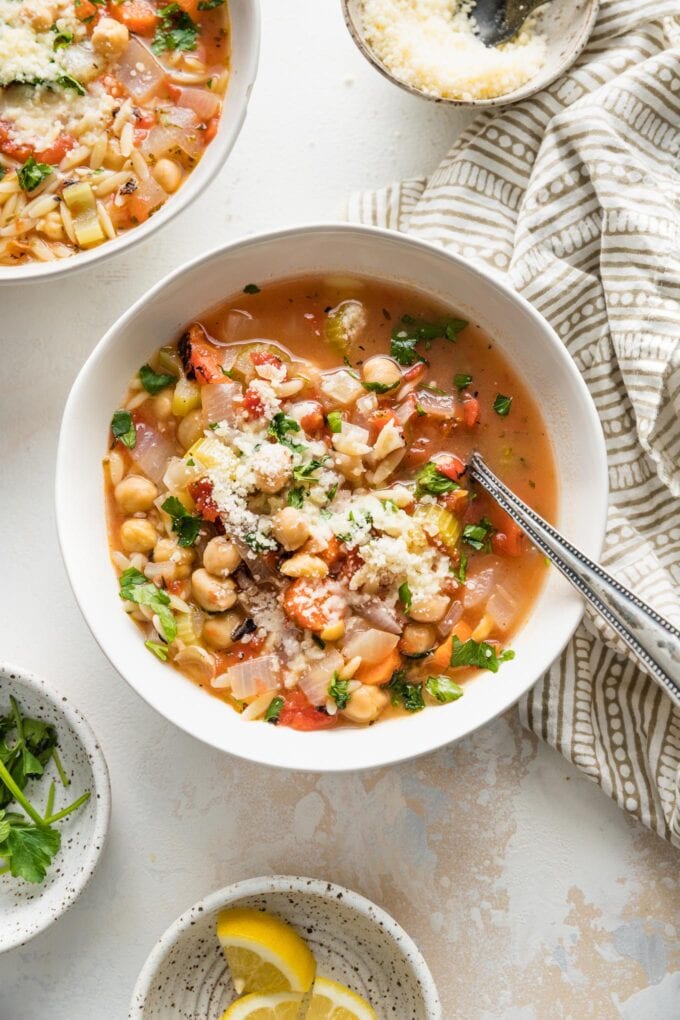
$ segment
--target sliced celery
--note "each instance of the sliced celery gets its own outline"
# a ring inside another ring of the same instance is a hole
[[[172,406],[172,410],[173,414],[179,417],[184,417],[191,411],[201,406],[201,396],[199,383],[181,376],[176,383],[173,395]]]
[[[181,361],[176,347],[172,346],[164,346],[159,350],[158,357],[159,365],[164,372],[178,376],[181,374]]]
[[[79,246],[85,248],[101,243],[104,239],[105,235],[98,218],[96,200],[94,193],[90,185],[84,181],[67,186],[64,190],[62,196],[72,216],[75,235]]]
[[[462,533],[462,523],[453,513],[438,505],[418,506],[415,516],[427,532],[438,537],[449,552],[454,553],[457,549]]]

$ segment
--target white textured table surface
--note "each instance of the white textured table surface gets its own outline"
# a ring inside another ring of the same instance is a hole
[[[240,878],[271,872],[308,874],[347,884],[382,904],[406,927],[425,953],[440,988],[445,1019],[578,1017],[672,1020],[680,1002],[680,890],[677,854],[618,811],[598,790],[506,716],[452,749],[395,769],[359,776],[293,775],[238,763],[171,729],[126,686],[96,647],[75,605],[58,553],[52,508],[53,464],[62,406],[79,366],[108,325],[144,290],[186,259],[240,235],[298,222],[340,218],[347,192],[434,167],[465,122],[466,116],[421,102],[389,86],[356,53],[341,22],[338,0],[263,0],[263,42],[260,70],[248,118],[229,164],[202,199],[150,243],[69,282],[0,290],[0,326],[4,386],[0,406],[1,489],[0,518],[4,543],[0,657],[38,672],[64,690],[86,713],[102,741],[112,775],[114,806],[110,839],[94,880],[68,915],[30,945],[0,958],[0,1020],[123,1020],[135,978],[154,940],[179,913],[207,892]]]

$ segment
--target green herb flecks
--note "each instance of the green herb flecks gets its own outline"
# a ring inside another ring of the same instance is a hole
[[[225,0],[217,0],[217,2],[211,2],[208,0],[208,2],[199,2],[199,10],[207,10],[221,5]],[[250,283],[243,287],[243,292],[246,294],[253,295],[259,293],[261,289],[254,283]]]
[[[57,79],[58,84],[62,86],[62,88],[75,91],[78,95],[83,96],[86,94],[86,90],[80,82],[72,76],[67,74],[64,74]]]
[[[304,444],[296,443],[288,437],[288,433],[297,433],[301,431],[299,423],[294,419],[285,415],[283,412],[276,412],[268,427],[268,434],[275,438],[278,442],[285,446],[294,452],[299,452],[305,449]]]
[[[460,489],[460,484],[449,477],[439,470],[435,462],[430,461],[416,474],[417,491],[417,495],[421,495],[424,493],[435,495],[442,495]]]
[[[393,329],[391,344],[391,354],[401,365],[410,366],[417,360],[422,361],[426,360],[417,349],[417,345],[422,341],[430,342],[442,338],[454,342],[461,331],[468,325],[467,321],[458,319],[450,319],[437,323],[432,323],[416,319],[408,314],[402,317],[400,325]]]
[[[132,416],[129,411],[119,410],[114,413],[111,422],[111,429],[114,439],[114,445],[117,440],[130,449],[134,448],[136,444],[136,432]]]
[[[351,696],[349,688],[350,680],[344,680],[339,678],[337,672],[334,672],[332,680],[328,688],[328,694],[335,702],[339,710],[344,710],[347,706]]]
[[[148,606],[158,617],[164,638],[169,642],[173,641],[177,632],[177,625],[173,614],[170,608],[170,599],[166,592],[147,580],[145,576],[133,566],[123,572],[119,579],[120,587],[119,594],[121,599],[140,605]]]
[[[144,389],[151,395],[155,395],[170,385],[176,382],[176,377],[172,375],[163,373],[157,373],[152,369],[150,365],[146,364],[139,369],[138,375]]]
[[[493,405],[493,409],[495,413],[502,417],[506,417],[509,413],[511,408],[513,398],[499,393],[495,397]]]
[[[412,605],[412,595],[411,590],[407,582],[403,582],[398,589],[398,596],[403,608],[405,612],[409,612]]]
[[[270,703],[264,715],[264,721],[276,725],[278,722],[281,711],[284,705],[284,698],[280,696],[275,696]]]
[[[494,673],[498,672],[500,664],[515,658],[515,652],[509,649],[498,652],[496,647],[486,642],[477,642],[471,638],[465,642],[461,642],[459,638],[454,635],[451,659],[451,667],[471,666],[488,670]]]
[[[342,429],[342,416],[340,411],[335,410],[330,412],[329,412],[326,419],[331,433],[336,434],[340,433]]]
[[[473,379],[472,375],[460,373],[454,376],[454,383],[458,390],[462,390],[468,386],[472,383]]]
[[[464,526],[462,535],[463,541],[476,550],[489,552],[491,547],[490,542],[491,537],[495,530],[491,522],[485,518],[481,518],[478,522]]]
[[[44,163],[37,162],[32,155],[17,172],[18,183],[23,191],[30,192],[36,189],[53,171],[53,167]]]
[[[198,537],[203,523],[202,518],[191,514],[176,496],[170,496],[162,503],[162,510],[172,518],[172,531],[178,535],[178,544],[185,548],[193,547]]]
[[[441,703],[447,703],[455,701],[463,695],[464,691],[456,682],[446,675],[428,676],[425,686],[428,693],[434,698]]]
[[[192,51],[196,49],[199,27],[177,3],[173,2],[159,9],[158,14],[161,20],[151,45],[152,52],[158,54],[168,51]]]
[[[287,498],[287,505],[300,509],[303,506],[305,495],[304,489],[300,488],[293,488],[288,491]]]
[[[52,30],[55,34],[55,38],[53,42],[53,49],[56,51],[63,48],[66,48],[72,44],[74,40],[74,34],[70,30],[63,28],[59,28],[55,23],[52,28]]]
[[[414,684],[409,682],[406,670],[399,669],[394,671],[389,682],[384,687],[389,692],[392,705],[397,706],[402,705],[408,712],[416,712],[425,708],[421,684]]]

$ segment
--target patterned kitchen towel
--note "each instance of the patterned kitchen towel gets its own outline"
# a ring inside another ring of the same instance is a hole
[[[678,0],[604,0],[589,45],[571,71],[540,94],[499,111],[484,111],[467,129],[433,175],[352,197],[350,219],[418,234],[501,274],[550,321],[573,357],[594,398],[605,433],[609,463],[610,503],[604,564],[643,599],[680,626],[680,58],[680,8]],[[589,613],[562,656],[519,704],[522,722],[572,761],[628,811],[680,848],[680,712]]]

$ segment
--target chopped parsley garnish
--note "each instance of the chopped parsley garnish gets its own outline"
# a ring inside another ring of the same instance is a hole
[[[159,9],[158,14],[161,20],[151,45],[152,51],[157,54],[167,51],[192,51],[196,49],[199,27],[181,7],[175,1]]]
[[[119,595],[123,600],[147,606],[158,616],[164,638],[169,642],[173,641],[177,633],[177,626],[173,613],[169,607],[170,599],[167,593],[148,580],[141,572],[134,567],[130,567],[122,573],[119,579],[120,587]]]
[[[464,541],[473,548],[478,551],[490,551],[490,539],[495,529],[491,523],[485,517],[478,521],[477,523],[464,525],[462,536]]]
[[[471,384],[473,380],[472,376],[468,374],[461,374],[463,373],[454,375],[454,383],[458,390],[462,390]]]
[[[183,547],[188,548],[194,545],[200,532],[203,522],[201,517],[192,515],[176,496],[169,496],[162,505],[162,509],[172,518],[172,531],[178,535],[178,544]]]
[[[339,710],[346,708],[351,696],[349,689],[350,680],[343,680],[339,678],[337,672],[334,672],[332,680],[328,688],[328,694],[335,702]]]
[[[207,10],[221,5],[225,0],[217,0],[217,2],[199,2],[199,10]],[[260,293],[260,289],[255,283],[250,283],[243,287],[243,292],[246,294],[255,294]]]
[[[82,96],[86,94],[86,91],[83,85],[76,79],[68,74],[60,76],[57,80],[58,84],[64,88],[74,90],[78,95]]]
[[[265,535],[260,532],[254,531],[245,535],[245,542],[255,553],[262,553],[274,550],[276,547],[274,540]]]
[[[495,397],[493,405],[493,409],[500,417],[505,417],[509,414],[511,407],[513,398],[499,393]]]
[[[441,703],[448,703],[456,700],[464,694],[463,689],[454,681],[449,677],[445,675],[431,676],[427,679],[425,685],[426,689],[431,696]]]
[[[461,642],[459,638],[454,635],[451,659],[451,667],[470,666],[488,670],[494,673],[498,672],[500,664],[515,658],[515,652],[509,649],[498,654],[496,648],[487,642],[477,642],[471,638],[465,642]]]
[[[295,433],[300,432],[300,425],[296,420],[279,411],[275,414],[270,423],[268,429],[268,434],[272,436],[280,443],[293,451],[300,451],[305,449],[304,444],[296,443],[288,438],[287,434],[291,432]]]
[[[337,482],[326,491],[326,496],[329,503],[333,501],[337,492],[338,486]]]
[[[310,479],[317,470],[322,467],[327,458],[325,456],[322,460],[314,459],[305,464],[296,466],[293,467],[293,475],[296,480],[300,481]]]
[[[52,31],[56,33],[52,49],[56,51],[62,48],[66,48],[72,44],[74,40],[74,33],[66,29],[60,29],[55,23],[52,27]]]
[[[424,357],[417,351],[416,346],[421,341],[431,342],[436,339],[443,338],[454,343],[458,335],[468,324],[466,320],[452,319],[437,323],[431,323],[406,315],[402,317],[400,325],[392,330],[391,354],[401,365],[410,366],[416,361],[425,361]]]
[[[48,164],[37,162],[32,155],[17,172],[17,176],[19,184],[22,190],[29,192],[36,188],[53,172],[53,168]]]
[[[264,715],[264,721],[276,725],[278,722],[280,714],[285,702],[283,697],[279,696],[275,696],[270,703]]]
[[[409,712],[421,711],[425,706],[421,684],[413,684],[409,682],[407,672],[401,669],[394,671],[388,684],[384,685],[385,689],[389,691],[392,705],[397,706],[401,704]]]
[[[199,0],[198,7],[199,10],[211,10],[223,5],[226,0]]]
[[[162,661],[164,662],[168,660],[168,646],[160,642],[156,642],[148,639],[145,643],[145,647],[155,655]]]
[[[303,488],[293,488],[288,491],[287,498],[287,505],[297,508],[301,508],[303,505],[305,496]]]
[[[400,380],[398,380],[393,383],[387,384],[388,383],[370,382],[361,381],[363,388],[370,392],[374,392],[380,394],[384,394],[393,390],[400,385]]]
[[[342,416],[340,411],[335,410],[328,413],[327,418],[327,422],[331,433],[336,434],[341,432],[342,426]]]
[[[417,494],[428,493],[434,495],[439,495],[449,493],[454,491],[460,489],[459,483],[451,479],[439,470],[435,462],[430,461],[416,474],[417,490]]]
[[[169,374],[157,373],[152,369],[150,365],[146,364],[140,368],[138,375],[144,389],[151,395],[155,395],[168,386],[176,382],[176,377]]]
[[[398,597],[406,613],[411,609],[412,603],[412,594],[409,586],[407,582],[403,582],[398,589]]]
[[[418,416],[424,416],[428,413],[427,412],[420,403],[416,402],[416,411]]]
[[[131,450],[136,446],[136,432],[132,416],[127,410],[119,410],[114,413],[111,422],[111,430],[114,437],[114,442],[119,441]]]
[[[458,569],[453,571],[454,575],[461,585],[465,585],[466,580],[468,561],[468,556],[462,551],[461,554]]]

